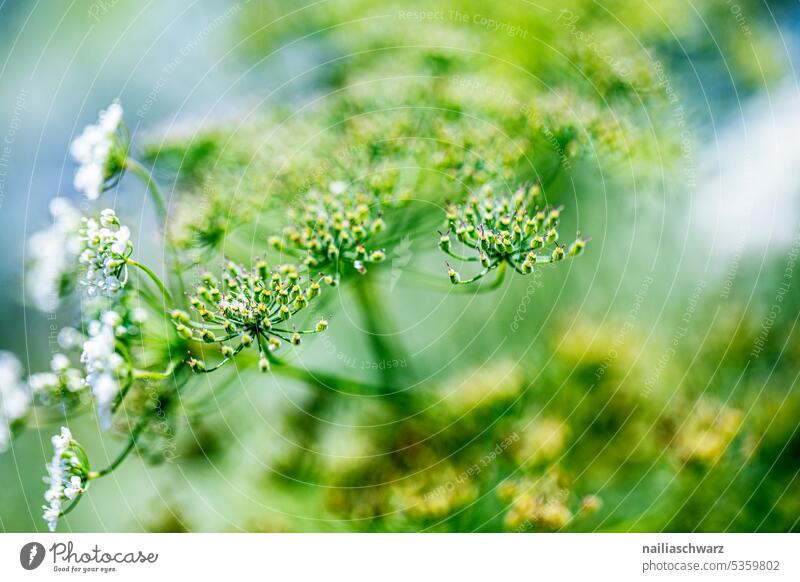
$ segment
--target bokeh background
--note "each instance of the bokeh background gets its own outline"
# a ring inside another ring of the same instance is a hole
[[[180,424],[172,459],[134,458],[111,476],[92,485],[91,493],[60,527],[77,531],[797,531],[800,517],[800,419],[797,258],[800,251],[799,94],[796,70],[799,12],[794,2],[733,1],[483,2],[472,1],[386,2],[323,0],[316,2],[130,2],[98,0],[59,3],[3,2],[0,6],[0,242],[4,251],[0,269],[0,347],[16,354],[31,373],[47,366],[53,329],[74,321],[70,304],[52,315],[33,310],[25,296],[25,240],[48,222],[47,203],[54,195],[75,199],[68,143],[114,98],[121,97],[135,145],[154,159],[175,200],[201,186],[204,174],[223,169],[232,201],[265,152],[253,120],[333,100],[339,90],[372,82],[376,96],[402,92],[405,78],[466,78],[463,100],[523,99],[530,88],[543,100],[568,92],[573,108],[556,99],[550,111],[562,131],[556,139],[572,160],[553,189],[571,225],[593,235],[589,251],[569,268],[510,283],[494,294],[446,298],[418,289],[413,272],[442,267],[417,240],[389,253],[396,266],[384,273],[384,299],[418,376],[413,391],[434,397],[402,413],[376,399],[338,398],[297,382],[242,373],[233,395]],[[41,532],[42,477],[53,426],[27,429],[0,459],[0,530]],[[302,361],[358,377],[374,375],[351,297],[345,290],[329,340],[309,344]],[[144,254],[159,255],[151,211],[140,188],[125,181],[106,197],[136,227]],[[100,433],[93,417],[69,422],[91,453],[112,458],[121,441]],[[162,144],[196,153],[191,167],[171,166]],[[602,129],[609,120],[624,130],[621,138]]]

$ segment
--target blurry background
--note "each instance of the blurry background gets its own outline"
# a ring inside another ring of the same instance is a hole
[[[603,157],[595,133],[561,184],[572,222],[594,237],[589,252],[563,272],[548,272],[537,284],[520,278],[494,296],[448,299],[416,293],[401,265],[390,295],[396,318],[423,322],[411,332],[410,353],[435,337],[448,363],[428,364],[430,389],[449,395],[416,415],[419,423],[392,428],[378,405],[328,406],[316,422],[291,412],[310,400],[307,387],[255,377],[242,380],[242,391],[181,432],[174,461],[153,465],[136,458],[101,482],[64,523],[65,529],[114,531],[591,530],[797,530],[800,513],[800,419],[797,264],[800,236],[797,132],[800,128],[800,104],[795,66],[798,12],[792,2],[586,1],[532,3],[520,0],[495,5],[467,0],[395,3],[333,0],[312,3],[223,1],[138,3],[97,0],[50,5],[8,1],[0,5],[0,212],[3,255],[0,348],[14,352],[32,372],[47,365],[51,327],[71,323],[70,310],[46,315],[26,307],[23,272],[26,237],[48,223],[47,202],[56,195],[74,198],[69,142],[114,97],[121,97],[135,144],[143,147],[167,134],[178,139],[204,126],[246,125],[250,113],[293,109],[365,78],[384,79],[382,90],[391,93],[398,76],[483,74],[498,87],[519,91],[518,77],[534,78],[537,89],[567,87],[600,118],[622,119],[634,137],[615,156]],[[0,459],[0,528],[6,531],[40,530],[41,476],[50,453],[48,428],[26,431]],[[331,330],[332,344],[309,345],[304,358],[357,369],[364,359],[351,325]],[[140,190],[124,183],[107,200],[136,224],[144,248],[153,218]],[[102,457],[118,447],[88,420],[75,425],[81,441]],[[443,427],[441,438],[416,446],[433,425]],[[512,435],[514,442],[485,464],[481,460]],[[440,330],[457,320],[459,332],[444,337]]]

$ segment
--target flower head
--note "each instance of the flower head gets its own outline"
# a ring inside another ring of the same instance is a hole
[[[120,173],[124,163],[126,146],[124,142],[117,134],[121,123],[123,111],[119,101],[114,101],[106,110],[100,112],[98,122],[87,126],[80,135],[71,144],[70,152],[75,161],[80,164],[74,178],[74,185],[77,190],[84,193],[88,199],[93,200],[97,199],[106,186],[107,182]]]
[[[50,201],[49,210],[54,223],[47,228],[34,233],[29,239],[27,245],[30,262],[27,273],[28,287],[33,302],[38,310],[50,312],[57,308],[64,291],[70,284],[70,275],[74,272],[75,259],[80,251],[80,243],[79,229],[81,222],[80,212],[66,198],[55,198]]]
[[[64,402],[68,400],[74,400],[83,392],[87,385],[86,380],[82,372],[73,366],[69,358],[61,353],[55,353],[51,361],[51,371],[38,373],[30,375],[28,379],[28,384],[33,394],[45,404],[50,404],[56,402]]]
[[[284,230],[283,238],[273,237],[270,242],[279,250],[289,249],[305,253],[304,264],[310,268],[320,268],[333,264],[339,272],[340,263],[350,264],[361,274],[366,273],[366,264],[382,262],[385,258],[385,251],[367,248],[370,239],[383,231],[385,225],[380,215],[375,212],[376,201],[363,194],[348,193],[346,183],[336,181],[330,185],[330,194],[311,193],[300,212],[292,211],[290,216],[296,224]]]
[[[122,318],[116,311],[107,311],[97,320],[91,321],[88,327],[89,337],[84,343],[80,361],[84,364],[86,375],[86,382],[92,390],[92,394],[95,400],[101,422],[105,427],[110,425],[113,402],[120,389],[120,379],[127,376],[128,370],[125,359],[116,350],[116,344],[117,338],[126,334],[127,330],[123,324]]]
[[[50,485],[44,496],[47,504],[43,506],[43,517],[47,523],[50,531],[55,531],[58,519],[62,514],[65,502],[73,501],[87,489],[89,478],[89,466],[88,459],[82,447],[73,438],[69,428],[62,427],[60,433],[51,438],[54,454],[51,461],[47,466],[48,474],[46,481]]]
[[[475,281],[505,263],[510,264],[519,274],[530,274],[537,264],[558,262],[569,256],[576,256],[583,251],[589,239],[579,237],[568,249],[558,243],[560,237],[558,227],[561,209],[540,206],[537,199],[540,195],[539,185],[520,188],[511,196],[496,195],[490,183],[460,205],[450,204],[447,214],[448,231],[440,236],[439,247],[450,256],[463,261],[480,262],[483,269],[476,277],[462,281],[459,274],[448,264],[448,275],[454,284],[465,283]],[[451,232],[455,234],[457,241],[467,251],[468,256],[459,255],[452,250]]]
[[[87,268],[80,282],[85,286],[90,297],[102,294],[113,296],[125,285],[127,278],[126,261],[132,252],[133,246],[130,240],[130,229],[120,224],[113,209],[104,209],[98,219],[92,218],[84,219],[81,234],[83,248],[78,261]]]
[[[27,414],[31,400],[30,393],[25,384],[21,379],[22,366],[14,355],[8,352],[0,351],[0,453],[8,448],[11,438],[12,427]]]
[[[318,333],[327,329],[327,320],[320,320],[314,329],[297,331],[292,324],[293,318],[321,293],[319,281],[303,280],[296,266],[282,265],[273,270],[268,267],[266,261],[260,260],[251,272],[232,262],[228,263],[222,278],[222,284],[212,275],[206,274],[203,279],[204,285],[197,288],[197,294],[191,298],[192,309],[198,314],[200,321],[192,321],[187,313],[177,310],[173,311],[171,315],[179,335],[186,339],[194,339],[209,343],[219,343],[222,354],[226,360],[234,356],[246,347],[256,346],[260,354],[259,367],[265,371],[270,367],[265,354],[275,351],[285,342],[296,344],[300,343],[302,334]],[[189,363],[197,370],[204,370],[204,363],[192,359]],[[229,343],[238,341],[238,345],[232,348]]]

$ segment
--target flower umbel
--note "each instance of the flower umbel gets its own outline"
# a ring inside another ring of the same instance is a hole
[[[305,265],[310,268],[321,268],[333,264],[338,275],[341,262],[352,265],[361,274],[366,273],[365,263],[377,263],[385,260],[385,252],[381,250],[370,250],[366,246],[371,237],[383,231],[385,225],[382,219],[375,211],[375,201],[363,194],[347,192],[347,186],[341,182],[333,182],[330,194],[312,193],[301,212],[292,211],[291,217],[296,224],[285,229],[283,239],[274,236],[269,240],[277,250],[300,251],[305,255],[303,259]]]
[[[470,279],[463,280],[455,269],[448,265],[448,274],[453,284],[469,283],[477,280],[506,263],[522,274],[530,274],[536,265],[557,262],[565,258],[579,255],[584,249],[589,239],[578,237],[567,249],[559,243],[558,225],[561,209],[539,206],[538,201],[541,192],[538,185],[520,188],[511,196],[501,196],[494,193],[492,186],[488,184],[460,205],[452,204],[448,207],[447,215],[448,231],[440,236],[439,247],[450,256],[461,261],[481,263],[482,271]],[[456,239],[468,252],[469,256],[463,256],[452,251],[451,233],[455,234]]]
[[[100,112],[98,122],[87,126],[80,135],[72,142],[70,150],[73,159],[80,164],[74,178],[74,185],[77,190],[85,194],[88,199],[95,200],[107,186],[110,181],[122,171],[127,147],[125,141],[118,135],[123,113],[122,107],[118,101],[114,101],[106,110]]]
[[[27,414],[31,399],[26,386],[21,380],[22,367],[17,358],[9,352],[0,351],[0,453],[7,449],[11,439],[11,433],[13,426]]]
[[[59,517],[64,514],[64,506],[66,502],[73,502],[87,489],[89,478],[89,464],[88,459],[83,449],[73,438],[69,428],[62,427],[60,434],[54,435],[51,440],[54,450],[54,454],[51,461],[47,466],[48,474],[46,481],[51,485],[44,495],[47,505],[43,505],[43,517],[47,523],[50,531],[55,531]]]
[[[31,261],[27,274],[31,298],[36,308],[42,311],[50,312],[56,309],[65,290],[70,287],[71,279],[70,275],[74,273],[75,259],[80,251],[81,243],[79,235],[81,216],[77,208],[65,198],[53,198],[49,205],[49,210],[54,222],[51,226],[35,233],[29,238],[27,246]]]
[[[128,375],[128,368],[125,360],[116,350],[117,337],[125,334],[127,330],[122,324],[122,318],[116,311],[106,311],[100,319],[91,321],[88,326],[89,338],[84,342],[81,360],[85,367],[86,373],[86,382],[90,386],[97,405],[98,415],[102,424],[106,427],[110,425],[113,402],[120,390],[120,380]]]
[[[124,286],[127,280],[126,262],[133,250],[128,227],[120,224],[113,209],[106,209],[101,212],[99,219],[85,218],[81,232],[83,247],[79,260],[81,264],[86,265],[86,271],[81,280],[81,284],[87,288],[87,293],[91,296],[102,294],[112,297]]]
[[[218,343],[224,359],[221,365],[246,347],[254,345],[258,348],[260,356],[259,367],[265,371],[270,367],[266,355],[279,349],[283,343],[300,344],[302,334],[318,333],[327,328],[327,320],[320,320],[314,329],[297,331],[291,324],[292,319],[320,294],[320,285],[318,281],[304,281],[294,265],[283,265],[271,271],[264,260],[260,260],[251,272],[229,261],[222,278],[222,286],[212,274],[203,275],[203,285],[197,288],[195,296],[190,299],[192,307],[198,314],[200,321],[192,321],[188,314],[179,310],[173,311],[171,315],[179,335],[185,339],[193,339],[207,343]],[[208,371],[202,361],[193,359],[188,362],[196,371]],[[238,341],[234,348],[228,343]]]

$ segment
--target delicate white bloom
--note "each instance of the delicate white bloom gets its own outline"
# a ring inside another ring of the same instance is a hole
[[[62,349],[71,350],[82,344],[83,336],[78,330],[73,327],[64,327],[59,331],[57,339],[58,344]]]
[[[53,458],[47,466],[48,476],[45,480],[50,486],[44,496],[47,505],[43,505],[43,517],[47,523],[50,530],[54,532],[65,501],[71,501],[86,490],[86,485],[88,481],[88,469],[77,452],[82,450],[67,427],[62,427],[60,433],[53,436],[51,440],[54,450]]]
[[[85,219],[82,231],[83,248],[78,261],[87,268],[80,282],[86,287],[89,296],[96,296],[99,292],[111,297],[124,286],[126,281],[126,260],[130,255],[133,248],[130,238],[130,230],[125,226],[121,226],[113,209],[106,209],[101,212],[99,220],[93,218]]]
[[[110,426],[112,402],[120,389],[119,379],[127,373],[126,363],[123,357],[115,351],[116,336],[125,334],[126,330],[121,324],[123,319],[114,311],[108,311],[103,314],[99,320],[91,321],[88,327],[89,337],[84,343],[81,361],[85,365],[86,375],[86,381],[91,389],[97,405],[98,415],[103,426]]]
[[[85,194],[91,201],[98,198],[109,175],[109,157],[114,145],[117,131],[122,119],[123,110],[119,102],[114,100],[107,110],[101,112],[97,124],[90,125],[85,128],[79,137],[72,142],[70,150],[71,155],[80,165],[75,175],[74,182],[75,188]]]
[[[55,398],[61,398],[64,392],[71,393],[76,393],[84,389],[88,385],[80,370],[73,368],[69,358],[63,354],[56,352],[51,361],[51,372],[44,372],[30,375],[28,381],[31,391],[39,397],[44,403],[48,404]]]
[[[22,418],[27,414],[30,404],[30,393],[21,379],[22,366],[14,355],[8,352],[0,351],[0,453],[8,448],[11,438],[11,428],[14,423]]]
[[[58,307],[60,300],[60,293],[70,273],[74,268],[81,245],[79,230],[81,219],[80,212],[66,198],[55,198],[50,202],[49,210],[54,222],[50,227],[33,234],[28,241],[27,247],[30,258],[30,266],[27,274],[28,288],[32,301],[39,310],[50,312]]]

